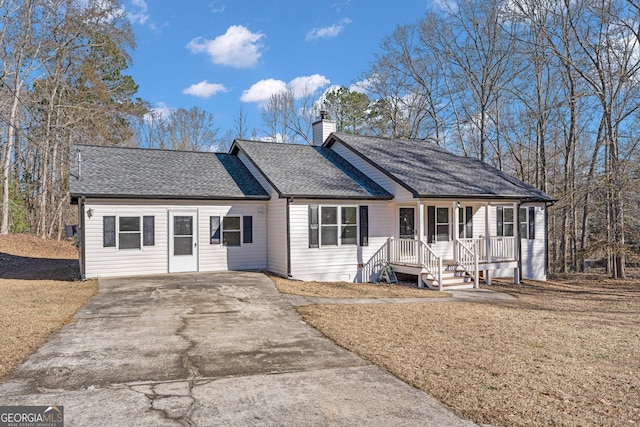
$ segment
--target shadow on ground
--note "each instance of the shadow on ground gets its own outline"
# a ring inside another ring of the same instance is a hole
[[[0,278],[5,279],[32,280],[52,280],[73,281],[80,279],[79,264],[77,260],[67,259],[34,258],[18,256],[0,252]]]

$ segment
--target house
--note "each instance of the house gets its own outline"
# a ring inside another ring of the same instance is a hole
[[[429,142],[368,137],[336,133],[334,123],[323,118],[315,123],[313,145],[298,145],[235,140],[228,153],[207,153],[80,145],[73,147],[70,182],[71,202],[79,204],[79,241],[81,270],[84,277],[135,275],[194,271],[267,270],[283,276],[301,280],[375,281],[387,262],[400,272],[416,275],[419,284],[435,288],[477,286],[479,278],[506,277],[545,280],[547,245],[546,210],[554,198],[477,160],[454,155]]]

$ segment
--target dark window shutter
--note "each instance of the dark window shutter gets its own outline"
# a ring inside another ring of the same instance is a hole
[[[465,217],[466,221],[465,227],[466,225],[466,237],[468,238],[472,238],[473,236],[473,207],[469,206],[467,207],[466,208],[466,213]]]
[[[116,247],[116,231],[115,227],[116,221],[116,216],[103,216],[103,247]]]
[[[318,215],[318,205],[309,205],[309,248],[319,248],[319,241],[318,236],[319,238]]]
[[[503,217],[504,219],[503,212],[503,207],[501,206],[497,206],[496,210],[497,224],[497,236],[502,236],[504,235],[503,226]]]
[[[368,246],[368,233],[369,235],[368,226],[368,206],[361,206],[359,207],[360,237],[359,235],[360,246]]]
[[[143,216],[143,246],[153,246],[155,243],[155,216]]]
[[[435,239],[436,230],[435,211],[435,206],[427,206],[427,243],[432,243]]]
[[[243,216],[243,243],[252,243],[252,216]]]
[[[211,216],[210,219],[210,244],[220,244],[220,216]]]
[[[528,211],[528,229],[529,239],[531,240],[535,239],[535,207],[531,206]]]

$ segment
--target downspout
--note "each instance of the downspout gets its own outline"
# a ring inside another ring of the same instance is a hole
[[[548,247],[549,243],[548,226],[548,207],[552,206],[549,204],[545,203],[544,211],[545,211],[544,219],[545,243],[545,277],[548,276],[549,272],[549,264]]]
[[[520,209],[523,204],[527,202],[527,200],[522,200],[517,204],[517,209],[516,218],[518,230],[518,238],[516,243],[518,251],[518,269],[519,283],[522,283],[523,274],[522,273],[522,237],[519,230],[520,224]],[[528,234],[528,229],[527,232]]]
[[[288,197],[286,200],[286,241],[287,263],[287,277],[292,279],[291,268],[291,255],[290,232],[290,203],[292,202],[292,198]]]
[[[84,279],[86,278],[86,262],[85,241],[86,237],[85,226],[85,205],[86,199],[83,195],[80,200],[79,204],[80,226],[80,242],[79,249],[81,256],[80,271],[81,269],[81,278]]]

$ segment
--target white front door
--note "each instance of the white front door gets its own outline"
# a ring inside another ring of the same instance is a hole
[[[189,272],[198,271],[197,224],[197,212],[193,211],[187,212],[181,211],[169,212],[169,272]]]

